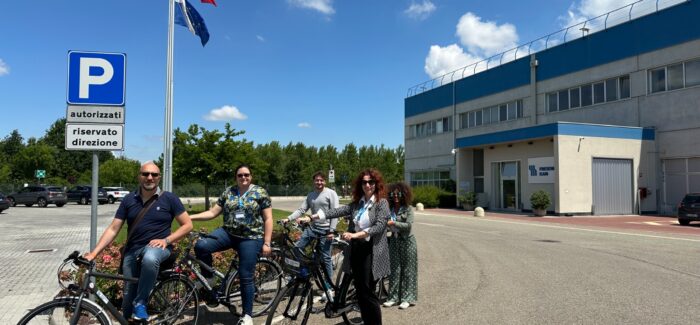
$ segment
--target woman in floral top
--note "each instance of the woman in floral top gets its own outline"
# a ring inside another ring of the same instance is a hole
[[[249,166],[241,165],[236,168],[236,178],[237,184],[226,189],[219,198],[216,204],[207,211],[190,216],[192,220],[206,220],[213,219],[223,212],[223,227],[218,228],[210,234],[215,238],[202,238],[195,244],[195,251],[197,258],[210,265],[212,264],[212,253],[232,248],[237,251],[239,259],[239,274],[241,285],[241,296],[243,304],[243,315],[239,324],[252,324],[252,309],[254,293],[254,285],[253,281],[255,265],[260,251],[265,256],[269,255],[271,251],[270,245],[273,226],[271,202],[269,195],[265,189],[252,183],[252,174]],[[212,274],[203,269],[201,274],[211,280]]]
[[[409,186],[403,182],[395,183],[389,185],[389,203],[391,211],[391,220],[388,221],[387,225],[392,234],[389,240],[389,246],[391,265],[391,272],[389,286],[389,294],[388,299],[383,305],[387,307],[391,307],[400,301],[399,309],[405,309],[415,304],[417,297],[417,249],[416,240],[411,231],[414,215],[410,205],[412,200],[412,194]]]

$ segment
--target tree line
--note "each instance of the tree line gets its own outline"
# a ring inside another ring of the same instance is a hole
[[[234,167],[244,163],[252,168],[256,183],[267,187],[272,195],[301,195],[311,189],[311,177],[316,170],[326,173],[332,168],[335,173],[335,188],[340,191],[347,184],[346,190],[359,171],[370,167],[380,169],[387,182],[403,180],[404,174],[404,148],[400,144],[397,148],[369,145],[358,146],[352,143],[345,145],[342,149],[331,145],[318,147],[290,142],[284,145],[278,141],[262,144],[255,144],[244,137],[246,131],[233,129],[228,122],[222,130],[215,129],[209,130],[194,123],[185,130],[178,128],[174,131],[173,156],[173,175],[174,191],[181,195],[217,195],[227,183],[234,181]],[[54,122],[41,137],[24,139],[18,130],[13,130],[0,141],[0,190],[8,192],[27,183],[36,183],[35,170],[45,170],[47,176],[40,183],[67,186],[91,183],[92,152],[64,150],[66,120],[62,118]],[[140,162],[126,157],[116,157],[110,152],[99,151],[98,155],[100,163],[99,182],[101,186],[120,186],[131,187],[135,185]],[[162,167],[162,155],[154,160]]]

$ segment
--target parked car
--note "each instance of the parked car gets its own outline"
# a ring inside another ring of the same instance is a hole
[[[77,202],[78,204],[85,205],[90,203],[91,199],[92,191],[91,186],[75,186],[66,192],[68,202]],[[107,192],[100,186],[98,189],[98,204],[104,204],[108,202]]]
[[[680,225],[689,225],[690,221],[700,221],[700,193],[687,193],[681,202],[678,207],[678,221]]]
[[[124,197],[130,193],[129,191],[122,187],[105,187],[103,188],[107,191],[108,201],[111,205],[112,204],[116,201],[121,201]]]
[[[9,194],[7,198],[11,206],[15,206],[18,204],[23,204],[28,207],[36,204],[40,207],[45,207],[50,204],[54,204],[60,208],[67,203],[66,194],[61,187],[55,186],[27,186],[17,192]]]
[[[10,203],[6,196],[1,192],[0,193],[0,213],[5,210],[10,208]]]

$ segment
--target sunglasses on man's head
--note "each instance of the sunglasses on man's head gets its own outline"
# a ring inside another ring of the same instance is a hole
[[[243,178],[246,177],[246,178],[251,176],[251,174],[249,173],[239,173],[241,174],[237,174],[238,179],[239,178]]]
[[[361,183],[363,185],[368,185],[366,184],[372,185],[372,186],[376,184],[376,181],[374,180],[362,180]]]
[[[152,176],[154,178],[159,177],[160,175],[160,173],[154,172],[141,172],[141,176],[145,177]]]

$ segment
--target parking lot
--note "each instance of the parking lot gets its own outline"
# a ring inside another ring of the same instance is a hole
[[[4,271],[0,273],[0,320],[0,324],[15,324],[28,309],[48,300],[59,288],[55,275],[60,262],[73,250],[85,251],[89,249],[90,219],[90,205],[84,206],[70,203],[60,208],[53,205],[43,208],[18,205],[0,213],[0,228],[4,230],[3,239],[0,243],[0,259],[3,263]],[[111,220],[118,205],[98,205],[98,236]]]

